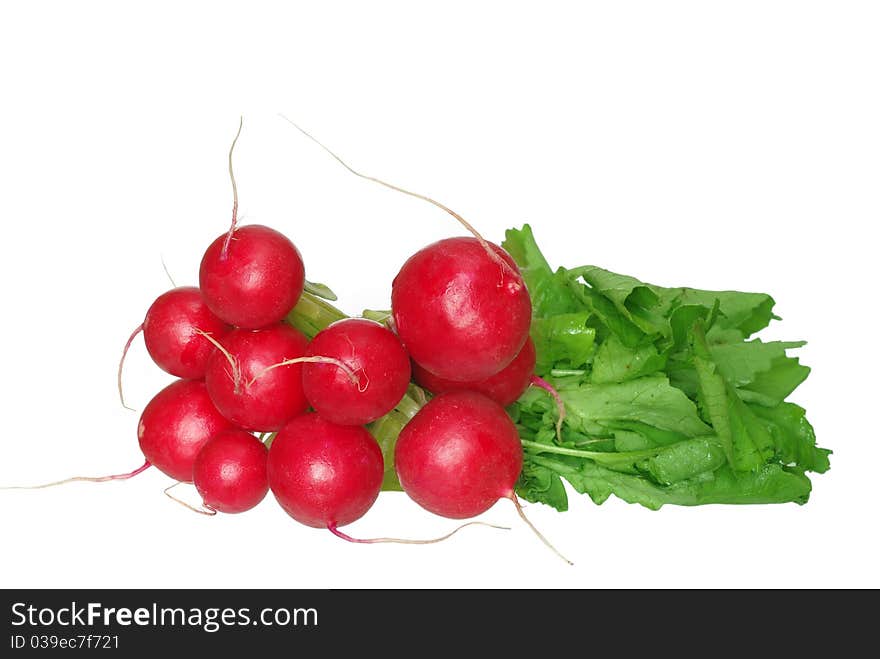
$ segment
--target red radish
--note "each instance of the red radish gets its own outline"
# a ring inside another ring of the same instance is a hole
[[[154,362],[165,371],[177,377],[187,379],[200,379],[204,377],[208,360],[214,351],[214,347],[204,334],[220,338],[231,328],[208,309],[197,287],[176,287],[160,295],[150,306],[143,322],[132,334],[125,345],[118,369],[118,385],[121,401],[125,404],[122,392],[122,371],[124,360],[133,340],[140,331],[144,331],[144,339],[147,350]]]
[[[220,412],[211,401],[204,382],[192,380],[178,380],[160,391],[144,408],[138,426],[138,438],[140,447],[146,459],[164,473],[178,481],[192,482],[193,464],[199,451],[208,440],[216,434],[233,426]]]
[[[336,321],[317,334],[309,344],[306,355],[328,357],[340,361],[348,367],[348,373],[331,363],[308,363],[303,366],[303,386],[306,397],[314,409],[324,418],[334,423],[345,425],[363,425],[379,418],[392,410],[405,395],[411,376],[410,360],[398,337],[379,323],[370,320],[353,318]]]
[[[201,261],[199,276],[200,287],[206,303],[215,314],[226,322],[241,328],[256,329],[282,320],[296,304],[303,291],[304,281],[304,268],[301,256],[294,244],[281,233],[263,225],[248,225],[235,229],[226,251],[223,244],[227,241],[227,234],[220,235],[208,248]]]
[[[414,361],[436,376],[449,380],[476,381],[490,377],[511,363],[523,346],[528,336],[531,317],[531,303],[525,284],[514,262],[502,248],[489,244],[492,250],[510,267],[506,271],[491,259],[477,238],[459,237],[441,240],[424,248],[409,258],[393,281],[391,305],[397,332]]]
[[[296,520],[311,527],[332,529],[354,522],[366,513],[378,497],[384,473],[384,465],[381,451],[376,441],[363,427],[334,424],[315,413],[306,413],[291,420],[276,436],[269,451],[268,464],[268,477],[271,490],[284,510]]]
[[[514,491],[523,463],[523,451],[517,429],[501,405],[480,393],[471,391],[454,391],[437,395],[420,410],[401,431],[395,449],[395,466],[402,488],[417,503],[435,514],[456,519],[469,518],[485,512],[501,498],[511,499],[520,515],[544,543],[556,551],[525,517]]]
[[[511,498],[523,464],[523,449],[515,426],[501,406],[482,394],[469,391],[456,391],[438,395],[426,404],[409,422],[400,433],[395,450],[395,464],[402,487],[415,501],[430,511],[449,518],[469,518],[485,512],[500,498]]]
[[[282,322],[259,330],[236,329],[227,334],[209,362],[205,380],[210,397],[224,416],[236,425],[246,430],[264,432],[277,431],[289,420],[307,409],[308,403],[303,392],[302,364],[279,364],[287,360],[301,357],[305,354],[308,338],[292,327]]]
[[[268,492],[267,463],[268,451],[263,443],[251,434],[239,429],[229,429],[214,436],[200,449],[193,466],[193,482],[208,509],[226,513],[240,513],[251,509],[261,502]]]
[[[160,368],[177,377],[187,379],[200,379],[204,377],[208,361],[216,348],[198,330],[219,339],[231,328],[208,309],[197,287],[177,287],[159,296],[150,307],[143,324],[144,340],[150,356]]]
[[[282,233],[261,225],[250,225],[238,229],[238,192],[233,170],[232,156],[243,125],[242,118],[228,154],[228,167],[233,195],[232,219],[229,230],[218,238],[208,247],[201,261],[199,275],[200,286],[209,308],[225,321],[240,328],[255,329],[280,321],[295,306],[304,288],[304,268],[301,256],[294,244]]]
[[[460,382],[438,377],[417,364],[413,363],[413,376],[416,383],[433,393],[437,394],[449,391],[467,390],[478,391],[506,407],[516,401],[530,385],[536,361],[536,355],[533,340],[529,337],[521,350],[509,365],[497,373],[483,380]]]

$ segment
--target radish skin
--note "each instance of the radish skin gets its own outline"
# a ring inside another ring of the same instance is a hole
[[[224,255],[224,250],[227,234],[220,235],[207,249],[200,264],[199,282],[206,304],[222,320],[239,328],[256,329],[278,322],[295,306],[303,291],[305,274],[301,255],[293,243],[281,233],[263,225],[249,225],[236,228]]]
[[[499,372],[483,380],[471,381],[458,381],[441,378],[428,371],[415,362],[413,364],[413,375],[415,382],[425,389],[435,394],[451,391],[466,390],[478,391],[506,407],[515,402],[531,384],[536,361],[536,355],[533,340],[529,337],[523,347],[511,363]]]
[[[411,377],[410,360],[399,338],[392,332],[380,324],[367,319],[345,319],[332,324],[317,334],[308,346],[307,355],[333,358],[346,367],[345,371],[332,363],[308,363],[303,368],[303,390],[312,407],[327,420],[344,425],[365,425],[390,412],[400,401],[406,393]]]
[[[204,445],[197,455],[193,467],[193,482],[208,509],[229,514],[241,513],[254,508],[264,499],[268,491],[267,462],[268,450],[263,443],[251,434],[239,429],[230,429],[217,434]]]
[[[259,330],[235,329],[224,337],[222,349],[216,350],[209,363],[205,381],[211,399],[223,415],[236,426],[249,431],[269,432],[278,430],[289,420],[306,410],[308,403],[303,392],[301,363],[278,364],[304,356],[308,342],[305,336],[288,324],[278,323]]]
[[[178,481],[191,482],[195,458],[202,446],[214,435],[233,426],[220,412],[210,399],[204,382],[192,380],[178,380],[160,391],[147,405],[142,412],[138,426],[138,439],[141,450],[148,461],[165,474]]]
[[[437,395],[422,408],[401,431],[394,452],[395,467],[403,490],[417,503],[429,511],[448,518],[460,519],[473,517],[486,511],[501,499],[511,499],[520,516],[541,540],[561,558],[570,564],[527,519],[515,494],[515,487],[523,465],[523,450],[516,427],[500,405],[481,393],[470,391],[455,391]]]
[[[374,503],[379,494],[384,473],[384,463],[378,444],[363,427],[334,424],[315,413],[306,413],[295,418],[279,431],[270,448],[268,460],[268,478],[271,491],[283,509],[298,522],[316,528],[327,528],[347,525],[362,517]]]
[[[155,363],[166,372],[183,379],[199,379],[204,378],[209,360],[214,351],[214,346],[204,337],[205,333],[217,339],[222,338],[231,328],[210,311],[203,298],[199,289],[195,287],[177,287],[159,296],[151,305],[146,315],[143,325],[144,340],[148,352]]]
[[[460,237],[437,241],[414,254],[406,261],[392,283],[391,307],[397,332],[413,360],[434,375],[449,380],[478,381],[496,374],[512,362],[527,341],[531,320],[531,302],[524,281],[510,256],[500,247],[491,244],[492,249],[511,266],[512,272],[501,276],[498,266],[488,256],[475,238]]]

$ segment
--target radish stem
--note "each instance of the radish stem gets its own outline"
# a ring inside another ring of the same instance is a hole
[[[558,441],[562,441],[561,432],[562,434],[562,425],[566,415],[566,411],[564,402],[558,391],[549,383],[540,377],[533,374],[530,379],[531,384],[540,388],[548,392],[554,400],[557,408],[556,436]]]
[[[327,286],[323,284],[306,280],[304,283],[304,291],[323,299],[331,301],[335,301],[338,299],[335,293]]]

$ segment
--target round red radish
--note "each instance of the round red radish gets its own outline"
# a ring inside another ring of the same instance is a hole
[[[144,338],[147,350],[155,363],[165,371],[179,378],[200,379],[204,377],[208,361],[215,349],[211,342],[196,330],[207,333],[219,340],[231,328],[210,311],[197,287],[177,287],[159,296],[148,309],[143,325]]]
[[[287,421],[306,410],[308,403],[303,392],[301,364],[278,365],[287,360],[302,357],[305,353],[308,343],[307,338],[293,327],[283,323],[258,330],[235,329],[225,336],[222,342],[224,350],[216,350],[208,365],[205,382],[212,400],[226,418],[245,430],[266,432],[279,430]]]
[[[263,443],[251,434],[239,429],[231,429],[216,434],[200,449],[193,466],[193,482],[207,507],[223,513],[240,513],[251,509],[263,500],[268,491],[267,462],[268,451]]]
[[[438,377],[417,364],[413,363],[413,376],[416,383],[433,393],[437,394],[449,391],[470,390],[482,393],[504,406],[510,405],[518,399],[529,386],[536,362],[536,354],[534,344],[531,338],[527,338],[526,343],[512,362],[499,372],[483,380],[467,382],[458,382]]]
[[[281,233],[263,225],[248,225],[236,229],[224,255],[223,247],[228,234],[220,235],[207,249],[202,259],[199,274],[200,289],[208,306],[219,318],[240,328],[255,329],[280,321],[296,304],[303,291],[304,281],[304,268],[301,256],[294,244]]]
[[[363,427],[338,425],[324,419],[316,413],[307,413],[292,420],[277,434],[269,450],[268,475],[270,488],[283,509],[296,520],[311,527],[327,528],[346,525],[362,517],[378,497],[384,473],[384,465],[380,448],[375,440]]]
[[[303,386],[306,397],[313,408],[329,421],[344,425],[363,425],[377,419],[392,410],[405,395],[411,376],[410,360],[399,338],[392,332],[379,323],[364,319],[343,319],[332,324],[317,334],[309,344],[307,355],[333,358],[346,366],[347,371],[332,363],[306,363],[303,367]]]
[[[528,291],[515,263],[503,249],[490,243],[490,248],[510,267],[503,267],[491,257],[476,238],[459,237],[442,240],[427,246],[409,258],[393,281],[391,304],[397,331],[411,357],[426,370],[445,379],[467,381],[482,380],[500,371],[514,359],[526,341],[531,320],[531,305]]]
[[[514,488],[523,465],[523,449],[515,426],[501,405],[480,393],[469,391],[456,391],[439,394],[426,404],[407,424],[400,433],[395,449],[395,466],[402,488],[417,503],[433,513],[450,518],[466,518],[481,514],[501,498],[514,498]]]
[[[219,432],[233,427],[211,401],[204,382],[193,380],[178,380],[160,391],[144,408],[138,426],[138,438],[140,447],[146,459],[164,473],[178,481],[191,482],[193,475],[193,464],[199,451],[208,440]]]

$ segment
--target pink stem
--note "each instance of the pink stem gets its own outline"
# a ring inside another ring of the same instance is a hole
[[[127,480],[136,476],[149,468],[152,464],[146,460],[145,463],[133,471],[127,473],[111,475],[99,477],[85,477],[79,476],[41,485],[31,486],[10,486],[0,487],[0,490],[30,490],[43,489],[72,482],[93,482],[97,483],[118,480]]]
[[[118,368],[117,380],[118,388],[121,404],[127,409],[134,411],[134,409],[126,405],[124,398],[122,382],[123,365],[128,351],[135,338],[143,329],[143,323],[141,323],[130,336],[125,344]]]
[[[564,402],[558,391],[549,383],[537,375],[533,374],[530,379],[531,384],[540,388],[548,392],[554,400],[556,404],[558,415],[556,426],[556,431],[557,439],[561,441],[561,436],[562,424],[566,416],[566,411]]]
[[[358,539],[348,535],[343,532],[339,531],[337,526],[335,524],[331,524],[326,528],[334,535],[346,541],[351,543],[364,544],[371,544],[375,542],[375,539]]]

